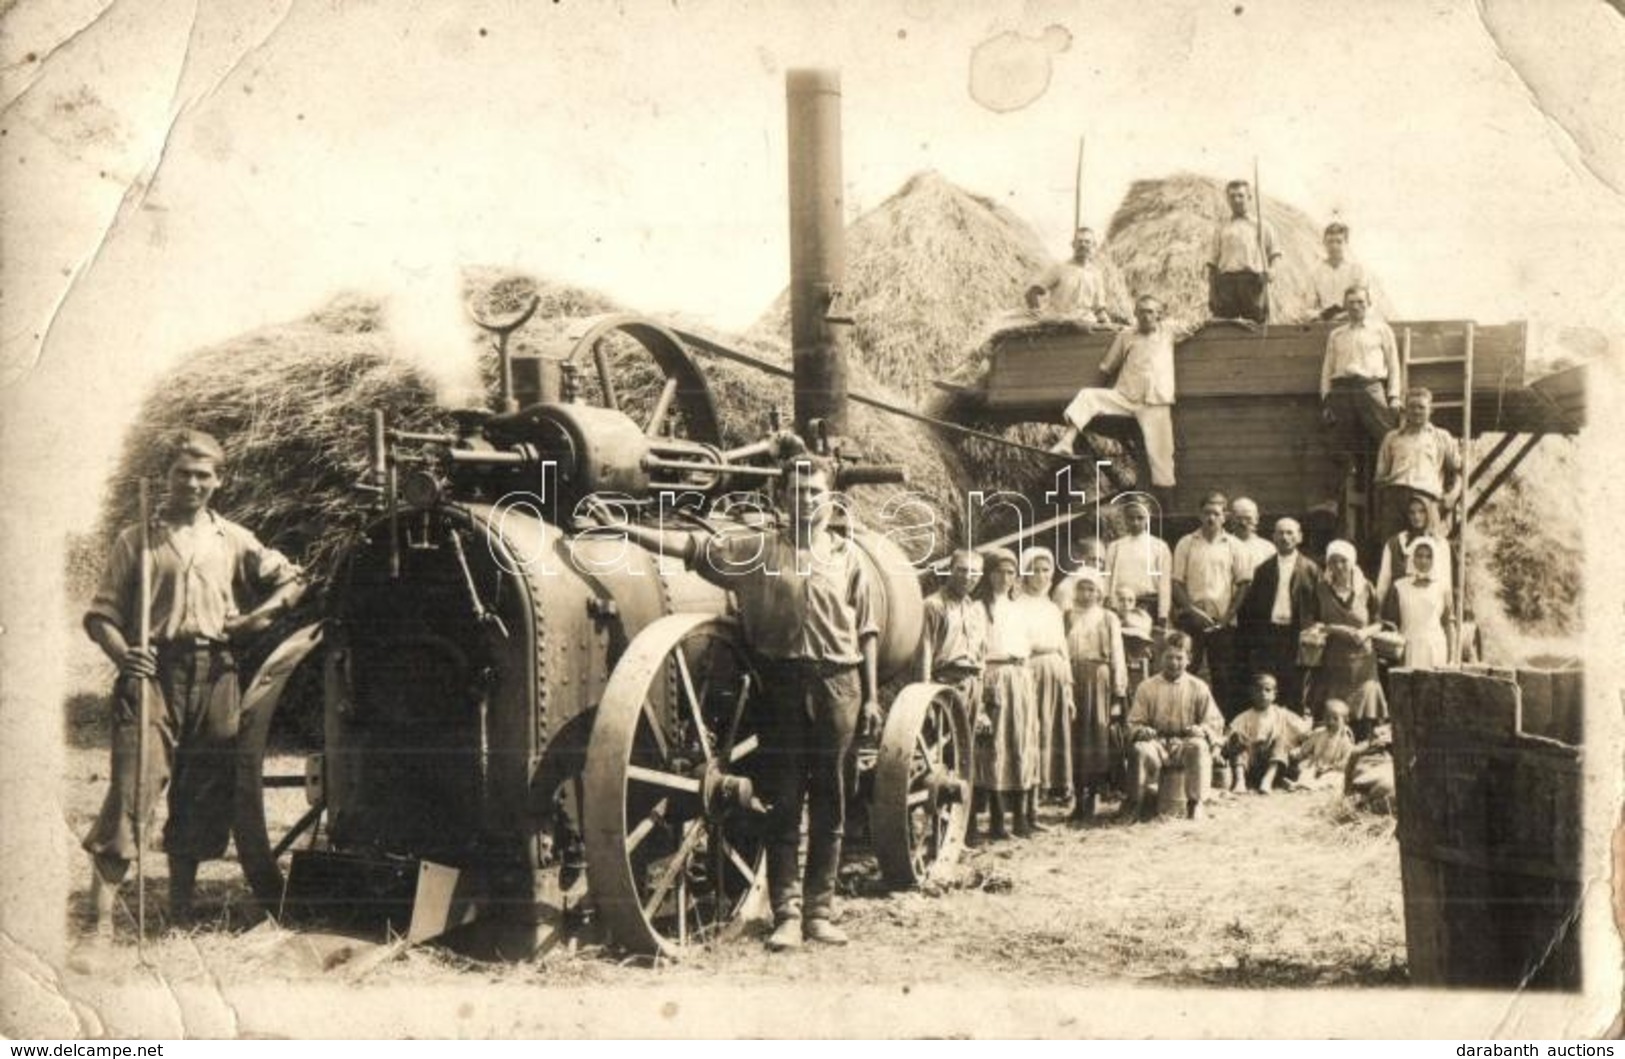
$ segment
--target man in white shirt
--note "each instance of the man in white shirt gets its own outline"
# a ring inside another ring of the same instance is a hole
[[[1237,613],[1237,636],[1248,672],[1267,672],[1277,676],[1281,701],[1293,710],[1302,710],[1303,674],[1297,664],[1298,635],[1308,623],[1320,570],[1316,564],[1301,552],[1302,530],[1297,520],[1282,517],[1273,525],[1274,557],[1259,564]]]
[[[1097,416],[1131,416],[1140,424],[1154,488],[1168,490],[1175,485],[1174,440],[1171,410],[1175,402],[1174,344],[1176,337],[1172,329],[1162,324],[1163,305],[1155,296],[1143,295],[1135,303],[1136,330],[1118,334],[1099,368],[1104,375],[1118,374],[1113,388],[1082,388],[1063,412],[1066,427],[1051,451],[1070,456],[1078,435]]]
[[[1235,632],[1236,611],[1252,578],[1252,562],[1238,540],[1223,529],[1228,499],[1217,491],[1206,496],[1201,507],[1201,528],[1178,541],[1173,553],[1172,592],[1176,624],[1193,638],[1192,669],[1206,660],[1214,694],[1227,721],[1246,706],[1246,674],[1238,656]]]
[[[1368,456],[1395,425],[1397,409],[1401,406],[1401,375],[1397,345],[1392,330],[1385,322],[1368,318],[1369,292],[1360,286],[1348,289],[1343,300],[1350,319],[1329,334],[1324,358],[1320,386],[1323,419],[1330,431],[1332,452],[1348,460]]]
[[[1432,392],[1424,387],[1413,387],[1406,393],[1403,422],[1384,437],[1378,452],[1375,477],[1379,492],[1379,523],[1385,537],[1407,528],[1406,510],[1413,496],[1421,498],[1430,509],[1431,523],[1442,538],[1450,532],[1446,514],[1455,508],[1460,491],[1462,463],[1459,447],[1454,436],[1431,423]]]
[[[1247,181],[1235,180],[1226,185],[1226,195],[1232,216],[1216,227],[1207,269],[1210,287],[1209,309],[1215,319],[1230,319],[1266,323],[1269,317],[1268,287],[1271,269],[1281,256],[1273,229],[1267,224],[1263,224],[1251,214],[1252,192]]]
[[[1246,551],[1255,568],[1264,561],[1275,556],[1276,550],[1272,542],[1257,533],[1260,515],[1257,505],[1251,498],[1239,497],[1231,502],[1230,509],[1229,529]]]
[[[1110,325],[1114,322],[1108,308],[1104,275],[1094,259],[1098,245],[1096,235],[1090,228],[1081,227],[1074,233],[1072,259],[1052,265],[1037,276],[1027,285],[1024,295],[1028,309],[1045,315],[1077,318],[1088,324]]]
[[[1321,320],[1339,320],[1346,319],[1345,294],[1352,287],[1368,287],[1365,269],[1358,263],[1346,256],[1349,228],[1340,222],[1334,222],[1325,229],[1323,240],[1327,257],[1317,264],[1311,276],[1315,299],[1315,310]]]
[[[1127,533],[1106,545],[1103,569],[1112,593],[1125,589],[1133,592],[1140,607],[1152,615],[1158,625],[1166,625],[1171,612],[1171,574],[1173,563],[1171,551],[1166,543],[1149,531],[1149,507],[1136,499],[1123,508]]]

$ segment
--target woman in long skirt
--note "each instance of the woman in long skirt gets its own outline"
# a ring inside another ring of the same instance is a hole
[[[1091,569],[1079,574],[1074,593],[1074,606],[1067,615],[1067,646],[1073,678],[1073,694],[1076,711],[1072,728],[1074,805],[1071,820],[1081,822],[1093,817],[1098,795],[1107,787],[1111,768],[1110,728],[1114,709],[1120,712],[1127,687],[1127,674],[1120,618],[1103,605],[1103,586],[1099,575]]]
[[[976,720],[975,779],[978,803],[987,805],[990,815],[990,838],[1005,838],[1004,809],[1010,807],[1014,830],[1020,836],[1030,832],[1025,817],[1027,790],[1037,782],[1037,761],[1033,739],[1033,688],[1026,662],[1030,652],[1027,624],[1013,593],[1018,573],[1016,556],[1005,548],[984,551],[985,571],[979,595],[988,616],[986,651],[984,659],[982,707]]]
[[[1436,668],[1449,665],[1455,653],[1456,623],[1448,584],[1432,576],[1435,564],[1434,548],[1431,539],[1423,538],[1414,543],[1409,560],[1412,573],[1395,581],[1384,604],[1384,617],[1396,625],[1405,641],[1404,665],[1414,668]]]
[[[1375,591],[1359,569],[1354,545],[1338,539],[1328,546],[1324,573],[1316,588],[1312,618],[1326,627],[1326,641],[1320,664],[1311,677],[1309,699],[1317,720],[1323,717],[1327,700],[1340,699],[1348,704],[1351,724],[1356,740],[1366,740],[1377,723],[1388,718],[1387,702],[1378,679],[1377,658],[1369,640],[1382,626]]]
[[[1021,554],[1021,591],[1016,599],[1028,624],[1031,653],[1027,663],[1034,687],[1033,735],[1035,739],[1038,773],[1034,786],[1052,802],[1063,802],[1068,798],[1072,771],[1070,728],[1074,712],[1071,668],[1068,661],[1063,611],[1049,597],[1054,571],[1053,554],[1045,547],[1031,547]],[[1029,826],[1036,828],[1035,805],[1028,805]]]

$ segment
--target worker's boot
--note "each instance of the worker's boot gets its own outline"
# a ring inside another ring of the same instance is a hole
[[[182,928],[191,926],[194,916],[193,901],[198,861],[172,856],[168,859],[169,869],[169,912],[171,926]]]
[[[801,924],[802,892],[798,870],[798,848],[794,839],[790,841],[774,841],[769,845],[767,869],[770,901],[774,913],[775,927],[767,942],[768,948],[773,951],[782,951],[800,947],[802,940]]]
[[[841,850],[841,839],[837,836],[822,836],[816,834],[809,836],[805,882],[806,903],[803,915],[803,933],[806,940],[825,944],[842,945],[847,943],[847,935],[832,923],[833,907]]]

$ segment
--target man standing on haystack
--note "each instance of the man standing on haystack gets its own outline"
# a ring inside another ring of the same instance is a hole
[[[1081,227],[1076,230],[1073,240],[1073,256],[1071,260],[1052,265],[1029,282],[1024,293],[1025,302],[1029,310],[1049,315],[1078,318],[1087,324],[1112,326],[1115,322],[1107,306],[1105,277],[1094,259],[1098,246],[1096,234],[1089,227]]]
[[[158,794],[168,783],[168,816],[163,839],[169,865],[171,923],[188,922],[199,862],[223,856],[229,838],[240,692],[233,645],[263,631],[298,599],[303,587],[299,568],[248,530],[215,514],[209,503],[220,485],[225,453],[214,437],[199,431],[181,431],[170,444],[166,499],[151,527],[129,526],[118,536],[102,580],[83,621],[88,634],[120,671],[114,694],[111,781],[103,807],[82,847],[94,857],[93,892],[98,936],[111,936],[115,893],[136,854],[136,842]],[[142,792],[137,793],[141,703],[144,688],[150,694]],[[149,568],[151,645],[142,650],[137,629],[143,628],[141,576]]]
[[[1216,227],[1208,265],[1210,289],[1209,308],[1214,319],[1244,320],[1262,324],[1268,322],[1270,270],[1281,257],[1273,228],[1251,215],[1252,197],[1250,185],[1241,179],[1228,183],[1225,190],[1232,216]]]

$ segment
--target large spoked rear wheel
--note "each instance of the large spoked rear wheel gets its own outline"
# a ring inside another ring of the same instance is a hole
[[[634,639],[611,675],[600,704],[587,752],[585,812],[587,875],[599,914],[614,941],[628,950],[650,956],[678,957],[686,948],[726,937],[759,908],[765,880],[764,815],[757,797],[762,759],[758,735],[759,683],[732,619],[679,613],[653,622]]]
[[[307,778],[307,763],[321,747],[284,747],[273,744],[272,727],[279,708],[290,698],[290,684],[322,638],[320,624],[299,629],[279,645],[261,666],[243,696],[238,735],[233,820],[233,835],[241,868],[261,908],[273,916],[283,911],[287,865],[294,848],[313,846],[319,840],[326,802],[319,777]]]
[[[876,855],[885,881],[895,889],[918,886],[955,863],[963,846],[968,821],[972,741],[956,691],[941,685],[917,683],[906,686],[890,706],[876,763],[870,817]]]

